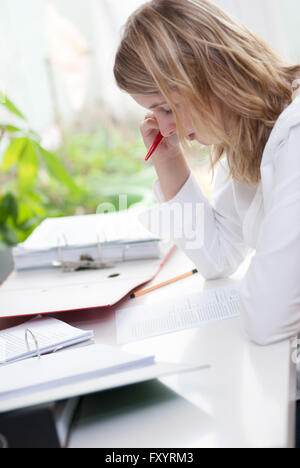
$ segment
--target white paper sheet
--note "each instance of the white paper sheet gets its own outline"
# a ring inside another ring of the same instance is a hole
[[[0,340],[1,344],[0,355],[0,365],[37,355],[37,349],[32,335],[28,334],[26,342],[26,329],[29,329],[37,341],[39,348],[41,354],[50,352],[59,347],[65,347],[80,343],[91,339],[94,335],[93,331],[81,330],[54,318],[45,317],[30,320],[22,324],[0,332]]]
[[[197,327],[204,323],[212,322],[232,318],[238,316],[240,312],[238,288],[233,286],[193,294],[180,298],[150,305],[133,307],[120,310],[116,312],[117,339],[119,344],[123,344],[181,330]]]
[[[114,374],[138,367],[148,366],[154,364],[154,356],[138,356],[127,353],[115,347],[104,345],[92,345],[90,346],[68,350],[57,353],[44,356],[40,359],[34,358],[24,361],[17,362],[0,368],[0,401],[7,399],[15,398],[20,395],[24,396],[26,393],[44,391],[49,389],[84,381],[107,375]]]
[[[57,248],[59,238],[61,240],[60,245],[77,246],[97,244],[99,242],[110,242],[129,241],[133,242],[144,241],[150,241],[156,238],[138,222],[137,215],[134,210],[128,210],[115,213],[56,218],[49,218],[42,222],[41,224],[21,246],[26,249],[39,250]]]

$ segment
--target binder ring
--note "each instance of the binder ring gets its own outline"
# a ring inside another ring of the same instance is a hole
[[[30,348],[28,339],[28,335],[29,333],[32,337],[34,341],[36,347],[37,355],[38,359],[41,359],[40,347],[39,346],[38,341],[33,332],[28,328],[25,331],[25,337],[26,345],[29,352],[30,350]]]
[[[104,262],[103,257],[103,252],[101,243],[100,238],[100,234],[98,234],[97,237],[97,244],[98,254],[100,262],[101,263],[103,263]]]
[[[65,242],[65,247],[69,246],[68,245],[68,244],[65,234],[61,235],[57,238],[57,246],[58,260],[57,264],[63,264],[64,260],[63,261],[63,256],[61,242],[61,237],[63,237]]]
[[[127,260],[126,256],[126,252],[128,251],[130,247],[127,245],[125,245],[122,250],[122,262],[125,262]]]
[[[98,261],[89,255],[81,255],[79,261],[65,261],[63,257],[63,251],[61,241],[62,238],[64,241],[64,248],[69,246],[68,242],[67,237],[63,232],[57,239],[57,254],[58,260],[53,262],[53,266],[62,268],[64,272],[75,272],[84,269],[84,270],[112,268],[116,265],[113,261],[105,261],[103,255],[102,245],[100,241],[100,234],[97,235],[97,241]]]

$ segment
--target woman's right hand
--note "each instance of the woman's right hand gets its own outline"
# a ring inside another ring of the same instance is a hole
[[[153,154],[150,159],[154,162],[159,162],[168,161],[179,156],[183,156],[179,146],[179,141],[175,132],[174,134],[169,137],[165,137],[159,145]],[[160,130],[157,120],[154,115],[155,114],[150,113],[145,116],[145,118],[140,127],[141,133],[147,150],[149,150],[153,143],[156,137]]]

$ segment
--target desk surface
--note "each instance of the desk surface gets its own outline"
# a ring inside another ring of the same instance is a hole
[[[85,398],[81,413],[72,433],[69,447],[137,448],[142,447],[195,448],[208,447],[288,447],[293,446],[294,421],[294,404],[296,388],[296,371],[291,359],[291,342],[286,342],[262,348],[249,342],[239,318],[212,324],[205,324],[198,328],[157,337],[123,346],[124,350],[140,353],[154,353],[158,361],[194,364],[210,364],[212,369],[169,377],[146,383],[96,394]],[[94,330],[96,339],[98,343],[116,344],[115,311],[119,308],[149,304],[158,308],[162,300],[179,297],[183,294],[226,285],[243,277],[247,267],[246,262],[231,280],[205,282],[198,274],[131,301],[125,300],[113,308],[96,311],[78,312],[60,314],[56,317],[78,327]],[[178,251],[155,280],[156,283],[190,270],[193,266],[183,253]],[[4,322],[0,320],[0,329],[4,327]],[[6,326],[14,325],[10,321]]]
[[[295,384],[295,368],[291,359],[291,342],[286,342],[263,348],[250,343],[244,332],[240,318],[212,324],[206,324],[196,329],[170,334],[123,346],[125,350],[140,353],[154,353],[158,360],[169,362],[204,363],[211,365],[211,369],[162,379],[156,381],[96,395],[86,398],[79,421],[74,429],[70,442],[70,447],[105,447],[109,448],[156,447],[182,448],[189,447],[288,447],[293,445]],[[146,304],[159,307],[162,300],[178,297],[183,294],[226,285],[243,277],[248,265],[247,261],[231,280],[206,282],[198,275],[160,289],[130,302],[132,306]],[[94,329],[97,342],[116,344],[115,307],[113,310],[70,317],[74,325]],[[155,281],[159,282],[189,270],[193,266],[183,253],[177,252]],[[128,301],[124,301],[118,308],[128,307]]]

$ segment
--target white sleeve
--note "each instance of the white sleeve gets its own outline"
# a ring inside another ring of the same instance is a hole
[[[232,180],[226,180],[228,175],[228,168],[224,167],[224,162],[218,164],[215,182],[213,197],[211,205],[204,195],[193,173],[179,192],[172,200],[165,202],[159,181],[156,181],[153,188],[160,205],[148,211],[147,215],[139,217],[145,227],[159,236],[171,238],[175,243],[193,262],[201,274],[207,279],[217,279],[227,277],[234,273],[245,258],[249,250],[244,244],[241,220],[235,208]],[[168,227],[162,225],[166,219],[170,220]],[[161,222],[152,222],[154,217]]]
[[[290,130],[288,138],[281,144],[275,157],[275,175],[273,187],[272,200],[265,214],[265,218],[260,231],[256,253],[252,260],[250,267],[242,283],[241,291],[242,317],[247,331],[252,340],[259,344],[264,345],[290,338],[297,334],[300,328],[300,148],[300,124]]]

